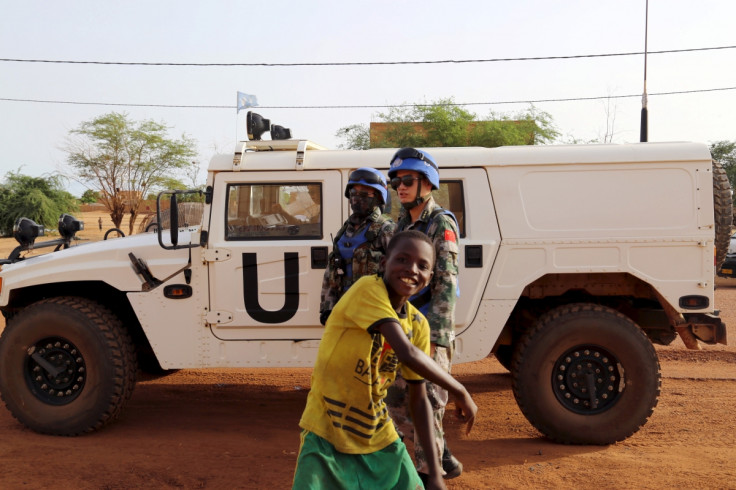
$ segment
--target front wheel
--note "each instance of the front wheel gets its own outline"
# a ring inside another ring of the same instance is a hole
[[[24,425],[40,433],[69,436],[93,431],[116,419],[131,395],[135,384],[136,366],[135,352],[132,341],[117,317],[105,307],[88,299],[73,297],[59,297],[41,301],[30,306],[12,318],[0,336],[0,395],[11,414]]]
[[[645,424],[658,402],[661,383],[660,368],[656,352],[643,331],[628,318],[610,308],[592,304],[572,304],[556,308],[541,318],[535,327],[523,336],[514,357],[513,389],[518,405],[528,420],[543,434],[554,441],[567,444],[610,444],[628,438]]]

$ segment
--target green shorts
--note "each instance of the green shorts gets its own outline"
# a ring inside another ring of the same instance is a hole
[[[311,432],[304,430],[301,434],[301,442],[293,484],[293,490],[318,489],[360,489],[371,490],[382,489],[415,490],[424,488],[412,461],[402,441],[398,440],[380,451],[368,454],[348,454],[337,451],[331,443]]]

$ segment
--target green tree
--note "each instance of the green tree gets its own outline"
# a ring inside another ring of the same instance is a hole
[[[180,139],[169,139],[166,125],[150,120],[137,122],[129,120],[127,115],[113,112],[83,123],[70,133],[66,150],[68,154],[67,161],[75,171],[75,179],[100,192],[100,200],[106,207],[115,226],[120,227],[126,210],[130,213],[128,233],[132,234],[139,209],[146,195],[155,190],[161,189],[179,173],[196,164],[192,159],[196,154],[194,141],[184,134]]]
[[[349,126],[343,127],[338,130],[335,136],[339,138],[345,139],[345,143],[338,144],[338,147],[342,149],[359,149],[364,150],[370,148],[370,134],[369,127],[364,124],[354,124]]]
[[[725,170],[732,188],[732,189],[736,189],[736,141],[727,141],[723,140],[712,143],[710,147],[711,154],[714,159],[720,162]],[[736,205],[736,196],[732,196],[734,205]]]
[[[369,129],[362,125],[354,125],[341,128],[335,135],[347,141],[339,147],[354,149],[364,149],[368,147],[401,147],[474,146],[495,147],[505,145],[520,145],[541,144],[553,141],[559,134],[553,125],[551,115],[533,108],[513,114],[503,114],[491,112],[488,117],[481,119],[475,114],[455,104],[452,98],[439,100],[430,104],[393,107],[384,113],[378,113],[379,122],[389,123],[379,137],[374,137],[367,146],[365,141],[369,139]]]
[[[74,213],[78,211],[77,202],[73,195],[63,189],[63,182],[61,176],[51,176],[33,177],[22,175],[19,171],[9,173],[0,187],[0,234],[7,236],[12,234],[14,224],[18,217],[26,217],[48,228],[56,228],[60,216],[65,213]]]
[[[83,204],[87,204],[96,203],[100,197],[99,192],[89,189],[87,189],[82,195],[79,200]]]

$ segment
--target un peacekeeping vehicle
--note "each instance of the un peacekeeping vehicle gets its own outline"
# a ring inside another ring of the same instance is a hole
[[[442,183],[435,199],[457,217],[460,234],[460,295],[456,309],[456,363],[475,361],[493,354],[512,374],[514,395],[523,414],[542,434],[559,443],[608,444],[630,437],[648,420],[660,396],[661,368],[653,344],[669,344],[679,336],[687,348],[726,342],[726,330],[713,302],[715,265],[725,257],[731,222],[731,191],[725,174],[703,143],[641,143],[637,144],[471,148],[426,148],[439,165]],[[71,436],[93,431],[116,419],[131,396],[139,367],[166,370],[247,367],[310,367],[314,362],[323,329],[319,322],[320,287],[334,235],[351,212],[343,193],[351,170],[371,166],[385,172],[396,149],[328,150],[307,140],[283,139],[239,142],[234,154],[213,156],[209,166],[202,223],[182,223],[177,214],[181,191],[160,194],[157,231],[69,247],[80,222],[62,216],[60,240],[34,243],[36,248],[56,244],[55,252],[24,258],[22,252],[33,247],[37,228],[28,220],[17,223],[19,250],[0,262],[0,307],[7,323],[0,339],[0,395],[13,417],[37,432]],[[170,227],[161,220],[163,204],[170,204]]]

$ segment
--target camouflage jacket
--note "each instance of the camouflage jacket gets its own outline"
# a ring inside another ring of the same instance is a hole
[[[344,292],[356,281],[362,276],[376,274],[381,260],[385,253],[386,248],[395,231],[396,223],[388,216],[382,215],[380,208],[376,207],[368,217],[357,225],[353,223],[356,215],[352,215],[338,232],[333,241],[333,248],[328,258],[328,265],[324,275],[321,294],[320,312],[331,311]],[[340,263],[340,259],[337,242],[343,234],[347,237],[352,237],[361,233],[366,226],[366,241],[355,249],[352,261],[352,276],[348,277],[346,273],[347,269]]]
[[[431,223],[428,222],[433,211],[440,207],[431,195],[426,202],[425,207],[418,220],[412,224],[410,214],[404,209],[400,210],[397,232],[407,230],[414,229],[425,232],[434,242],[437,256],[432,280],[430,284],[431,296],[429,310],[426,316],[431,329],[431,342],[444,347],[450,347],[455,338],[455,307],[457,299],[458,283],[458,263],[459,247],[458,242],[459,234],[454,218],[445,214],[438,214],[433,218]]]

